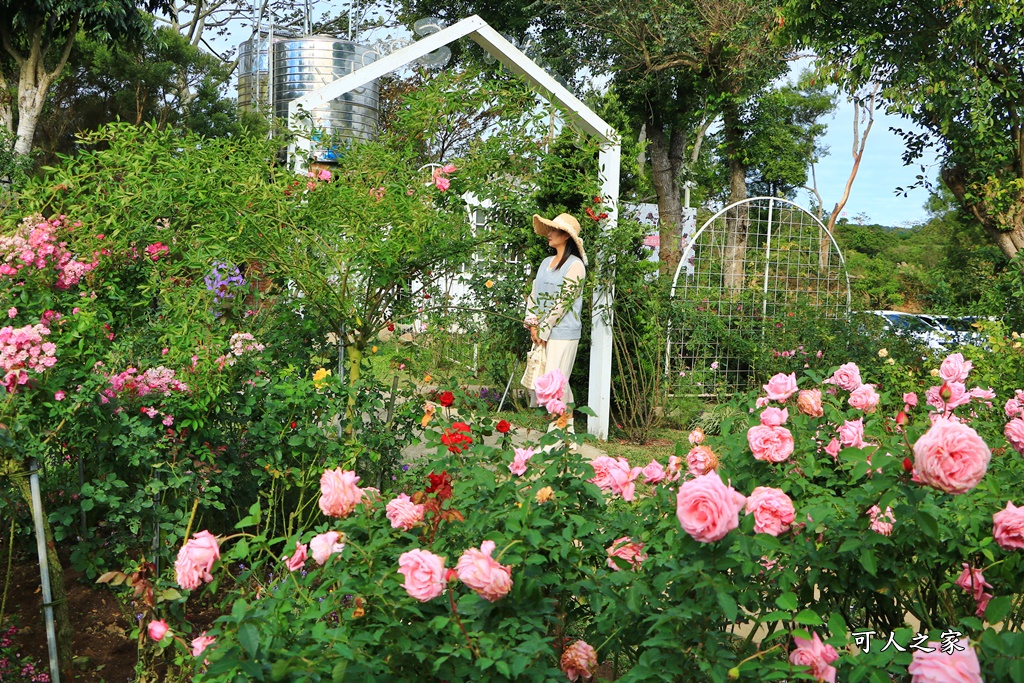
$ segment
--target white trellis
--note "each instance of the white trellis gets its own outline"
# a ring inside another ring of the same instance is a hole
[[[378,78],[407,65],[463,37],[469,37],[510,70],[523,78],[541,95],[556,102],[564,108],[572,124],[600,141],[599,163],[603,196],[606,203],[604,210],[608,215],[604,229],[611,230],[617,225],[621,147],[617,131],[478,16],[474,15],[417,41],[304,96],[289,103],[289,120],[309,130],[310,123],[299,116],[302,111],[311,111]],[[599,287],[594,293],[592,339],[589,384],[589,405],[596,415],[588,417],[588,431],[601,440],[607,440],[610,414],[612,351],[611,316],[613,291]],[[313,146],[309,134],[296,138],[289,150],[296,172],[303,172]]]
[[[715,213],[692,237],[675,272],[671,293],[683,306],[683,315],[668,332],[664,361],[666,374],[698,373],[707,392],[713,388],[742,389],[748,385],[753,369],[740,349],[752,335],[771,335],[777,325],[785,325],[796,307],[812,310],[820,319],[838,319],[848,316],[850,303],[849,277],[843,256],[831,232],[812,214],[792,201],[779,198],[759,197],[740,201]]]

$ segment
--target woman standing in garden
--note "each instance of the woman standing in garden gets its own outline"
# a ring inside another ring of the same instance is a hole
[[[527,306],[525,325],[529,329],[534,346],[545,348],[545,362],[542,375],[558,368],[566,378],[563,401],[568,405],[575,402],[569,383],[581,334],[582,289],[586,273],[587,259],[580,234],[580,224],[571,214],[563,213],[550,220],[537,215],[532,216],[535,233],[547,238],[548,246],[554,249],[555,254],[544,259],[538,268]],[[567,429],[572,432],[572,420],[570,414]]]

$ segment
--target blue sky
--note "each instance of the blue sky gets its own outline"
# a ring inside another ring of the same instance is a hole
[[[914,183],[922,165],[926,166],[925,176],[934,182],[938,172],[934,154],[930,150],[926,157],[909,167],[903,165],[904,142],[892,131],[893,127],[916,130],[910,121],[877,111],[874,124],[867,141],[864,156],[844,211],[850,221],[859,214],[866,214],[868,218],[865,222],[894,226],[915,224],[928,219],[924,205],[929,193],[923,188],[910,191],[906,197],[895,194],[895,188],[908,186]],[[830,153],[817,164],[818,189],[823,199],[827,214],[841,195],[853,164],[852,150],[853,136],[853,105],[845,100],[840,103],[834,116],[826,120],[829,128],[822,142],[830,148]],[[796,201],[809,206],[808,192],[801,192]]]

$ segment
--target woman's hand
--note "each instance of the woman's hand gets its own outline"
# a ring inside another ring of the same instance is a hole
[[[537,326],[530,326],[529,330],[530,330],[531,339],[534,345],[545,346],[546,342],[539,337],[538,330]]]

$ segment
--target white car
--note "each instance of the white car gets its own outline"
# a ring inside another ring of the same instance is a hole
[[[866,311],[868,313],[880,316],[886,321],[886,327],[899,335],[908,336],[921,342],[931,349],[944,351],[955,342],[952,336],[935,324],[931,324],[921,317],[913,314],[895,311]]]

